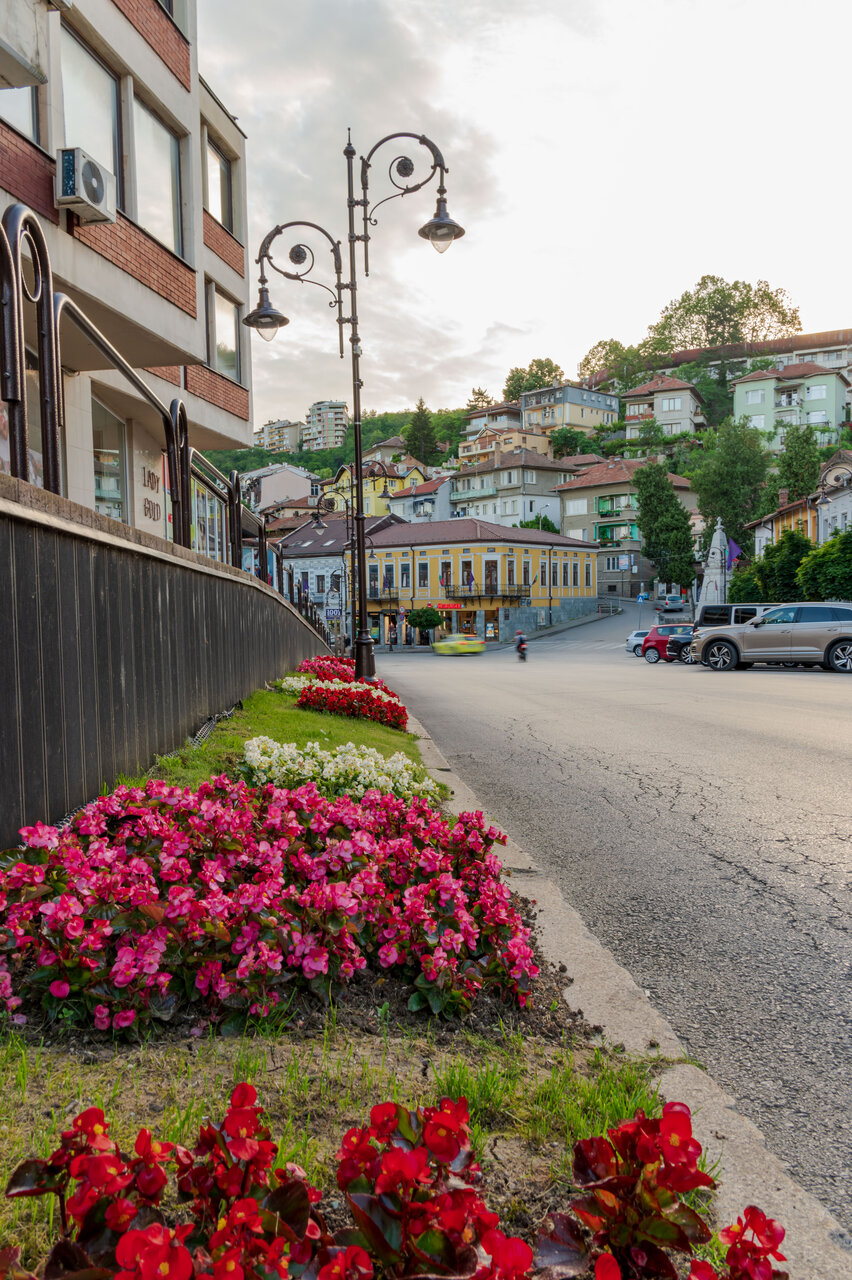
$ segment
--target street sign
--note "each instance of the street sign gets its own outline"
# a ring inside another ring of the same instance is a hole
[[[342,615],[342,611],[338,608],[325,608],[325,616],[327,620],[331,620],[340,619]]]
[[[637,596],[637,602],[641,604],[649,599],[648,593],[642,593]]]

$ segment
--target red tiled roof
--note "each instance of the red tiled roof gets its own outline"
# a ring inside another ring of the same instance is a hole
[[[601,455],[593,453],[587,454],[567,455],[559,458],[558,461],[563,465],[563,469],[571,470],[576,467],[587,467],[595,463],[601,463],[606,462],[606,458]]]
[[[391,494],[392,499],[409,496],[436,492],[442,485],[449,482],[449,477],[445,476],[435,480],[398,490]]]
[[[630,390],[622,393],[622,399],[630,399],[640,396],[645,396],[659,392],[686,389],[691,390],[698,400],[702,399],[693,384],[665,375],[659,375],[648,382]]]
[[[839,376],[848,387],[851,383],[840,370],[831,370],[812,361],[805,361],[790,364],[782,368],[773,367],[762,370],[757,370],[732,381],[731,385],[736,385],[743,382],[776,379],[793,381],[825,374]]]
[[[573,491],[588,487],[593,487],[609,483],[623,483],[632,481],[637,471],[650,464],[643,460],[617,459],[589,468],[567,483],[556,486],[555,491]],[[689,481],[683,477],[667,472],[668,478],[675,488],[690,489]]]
[[[484,414],[506,409],[516,410],[520,413],[520,401],[514,401],[512,402],[502,402],[480,407],[471,411],[465,415],[469,419]]]
[[[448,546],[459,544],[503,542],[521,546],[528,545],[576,547],[592,549],[596,544],[538,530],[515,528],[493,524],[476,518],[462,517],[438,522],[407,523],[386,528],[370,536],[375,547],[426,545]]]

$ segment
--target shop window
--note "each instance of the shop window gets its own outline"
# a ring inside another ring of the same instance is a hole
[[[139,99],[134,99],[134,125],[137,186],[137,206],[136,219],[141,226],[173,252],[179,255],[183,253],[179,140]]]
[[[61,33],[62,89],[64,128],[64,146],[79,147],[116,176],[116,204],[123,209],[123,190],[120,100],[118,79],[92,51],[64,25]]]
[[[224,503],[197,481],[193,478],[192,485],[191,529],[191,545],[193,550],[221,562],[227,560],[227,520]],[[308,576],[305,572],[302,576],[303,592],[308,593]]]
[[[127,523],[127,494],[125,437],[126,431],[124,422],[93,398],[92,403],[92,420],[95,496],[95,509],[99,514]]]

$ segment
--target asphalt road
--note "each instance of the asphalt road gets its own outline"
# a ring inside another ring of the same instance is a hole
[[[378,674],[397,690],[492,817],[529,851],[673,1026],[689,1051],[738,1102],[794,1176],[852,1231],[852,983],[850,900],[852,848],[849,735],[852,678],[825,672],[758,667],[724,674],[677,664],[650,664],[625,653],[624,640],[637,621],[634,605],[624,614],[532,642],[524,666],[509,649],[456,658],[410,653],[377,655]]]

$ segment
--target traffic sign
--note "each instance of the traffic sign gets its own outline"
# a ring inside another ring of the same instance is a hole
[[[637,603],[643,603],[649,599],[648,593],[642,593],[637,596]]]

